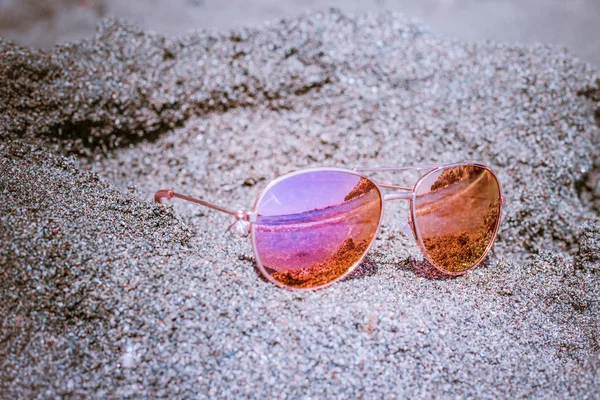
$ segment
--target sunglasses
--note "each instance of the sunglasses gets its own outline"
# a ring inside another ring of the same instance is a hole
[[[335,168],[309,168],[286,174],[270,182],[259,194],[253,209],[249,211],[234,211],[169,190],[156,191],[154,201],[160,203],[162,198],[178,198],[199,204],[234,216],[237,220],[229,228],[235,228],[241,233],[250,231],[257,268],[267,280],[281,287],[294,290],[323,288],[351,274],[369,251],[379,231],[385,203],[403,199],[410,202],[410,228],[427,261],[441,272],[448,275],[460,275],[480,264],[490,250],[496,237],[504,201],[498,179],[492,170],[484,165],[473,163],[459,163],[447,165],[428,165],[392,168],[357,168],[350,170]],[[411,171],[426,171],[412,187],[377,183],[364,173]]]

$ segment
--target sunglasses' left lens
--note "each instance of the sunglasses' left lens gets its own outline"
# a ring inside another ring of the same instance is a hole
[[[317,288],[333,282],[354,268],[367,251],[377,231],[382,211],[382,200],[379,189],[369,180],[349,171],[305,171],[289,176],[277,182],[262,195],[256,207],[257,219],[253,226],[254,243],[259,264],[270,277],[282,285],[292,288]]]

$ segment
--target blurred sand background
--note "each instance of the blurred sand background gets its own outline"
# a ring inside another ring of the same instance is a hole
[[[347,13],[355,13],[395,11],[419,18],[440,33],[466,41],[478,41],[488,39],[502,42],[543,43],[567,46],[576,56],[600,66],[600,1],[594,0],[424,0],[420,1],[402,0],[328,0],[324,2],[315,0],[260,0],[256,1],[234,0],[227,1],[209,0],[125,0],[0,0],[0,35],[28,45],[47,47],[57,42],[73,41],[91,36],[99,19],[107,15],[115,15],[167,36],[179,35],[188,31],[202,28],[229,29],[241,26],[258,25],[267,20],[295,16],[303,12],[330,7],[336,7]]]

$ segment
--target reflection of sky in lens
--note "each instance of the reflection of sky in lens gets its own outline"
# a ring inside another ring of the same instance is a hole
[[[498,198],[498,187],[493,177],[486,170],[481,170],[481,173],[470,178],[466,177],[448,186],[433,192],[424,191],[420,187],[417,196],[417,216],[419,220],[419,228],[424,236],[436,235],[455,234],[465,231],[476,231],[478,226],[482,223],[481,218],[487,212],[489,204]],[[432,176],[425,181],[424,188],[430,188],[435,182],[438,177]]]
[[[441,171],[434,172],[430,174],[427,178],[427,179],[423,180],[420,185],[420,191],[423,192],[429,192],[434,183],[436,182],[444,170],[444,169],[439,170]]]
[[[262,215],[284,215],[319,209],[335,204],[343,203],[345,197],[356,185],[361,177],[347,173],[316,171],[302,174],[281,181],[269,189],[261,201],[258,212]]]

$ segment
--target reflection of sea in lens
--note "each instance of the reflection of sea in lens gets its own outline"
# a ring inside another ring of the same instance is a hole
[[[338,171],[310,171],[286,178],[270,188],[261,199],[257,209],[258,217],[253,227],[257,254],[262,265],[271,277],[285,286],[297,288],[312,288],[326,285],[348,272],[364,255],[376,232],[381,214],[381,196],[376,186],[369,180],[348,172]]]
[[[462,272],[474,266],[482,257],[493,239],[499,218],[500,208],[500,200],[499,187],[496,179],[488,169],[470,165],[447,168],[432,174],[423,180],[417,190],[415,201],[416,215],[416,224],[430,259],[443,269],[450,272]]]

